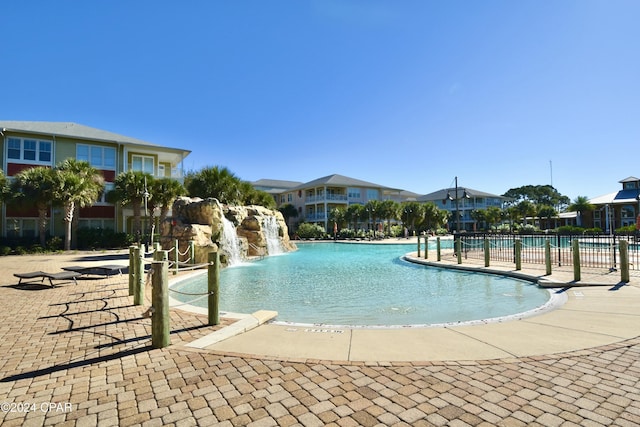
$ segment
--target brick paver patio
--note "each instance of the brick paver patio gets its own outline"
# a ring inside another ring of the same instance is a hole
[[[1,426],[109,426],[214,425],[225,426],[404,426],[455,425],[557,426],[640,425],[640,337],[609,346],[547,356],[485,361],[404,363],[341,363],[322,361],[296,362],[215,354],[187,349],[181,345],[212,332],[204,317],[172,309],[172,346],[164,349],[151,349],[151,321],[142,314],[148,307],[134,306],[128,294],[127,275],[62,284],[54,288],[38,284],[17,286],[13,273],[35,270],[58,271],[61,265],[77,263],[83,254],[0,257],[0,323],[0,403]]]

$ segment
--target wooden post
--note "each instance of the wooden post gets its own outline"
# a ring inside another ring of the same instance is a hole
[[[135,260],[135,248],[137,248],[133,245],[129,247],[129,266],[128,270],[129,276],[129,296],[133,296],[134,292],[135,274],[135,269],[136,265]]]
[[[175,241],[175,261],[173,274],[176,275],[177,275],[179,267],[179,241],[177,238]]]
[[[625,240],[619,240],[620,260],[621,282],[626,283],[630,281],[629,265],[628,242]]]
[[[462,258],[461,243],[461,239],[458,237],[455,241],[455,249],[457,257],[457,264],[462,264]]]
[[[163,348],[170,345],[170,320],[168,290],[168,261],[154,261],[152,264],[153,271],[152,282],[152,346],[155,348]]]
[[[220,323],[219,318],[219,282],[220,260],[218,252],[209,252],[208,259],[209,264],[208,269],[208,325],[217,325]]]
[[[551,275],[552,273],[551,258],[551,247],[550,240],[546,238],[545,245],[545,259],[546,271],[546,275]]]
[[[421,255],[421,238],[419,234],[417,237],[417,257],[419,258]]]
[[[581,279],[581,268],[580,263],[579,242],[577,238],[572,241],[573,259],[574,281],[579,282]]]
[[[429,250],[428,243],[428,237],[425,233],[424,239],[425,241],[424,258],[425,260],[428,259],[428,254]]]
[[[192,265],[194,265],[196,264],[195,255],[195,243],[192,239],[189,243],[190,260]]]
[[[436,245],[437,259],[438,262],[441,261],[441,238],[439,237],[437,237]]]
[[[145,274],[144,267],[144,246],[140,246],[140,247],[136,249],[136,275],[134,289],[134,305],[142,305],[144,301]]]
[[[157,261],[168,261],[168,251],[161,250],[157,250],[159,251],[154,252],[154,260]]]
[[[520,270],[522,269],[522,243],[521,239],[515,239],[514,245],[515,269],[519,271]]]
[[[490,242],[489,240],[486,236],[484,239],[484,266],[489,268],[490,264]]]

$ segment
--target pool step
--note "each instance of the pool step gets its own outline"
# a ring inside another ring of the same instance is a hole
[[[273,319],[278,315],[277,311],[263,310],[259,310],[229,325],[206,336],[196,340],[186,345],[187,347],[198,348],[202,349],[229,338],[240,334],[255,328],[260,325]]]

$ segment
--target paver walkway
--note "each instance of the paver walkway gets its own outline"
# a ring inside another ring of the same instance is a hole
[[[631,426],[640,425],[640,336],[604,346],[560,354],[490,360],[376,363],[313,361],[298,362],[229,355],[187,349],[184,345],[215,330],[207,325],[205,317],[172,309],[172,346],[161,350],[150,348],[150,320],[142,315],[148,307],[132,306],[126,275],[64,284],[54,288],[37,284],[16,286],[12,273],[36,270],[55,272],[63,266],[111,258],[104,263],[114,264],[122,253],[0,257],[0,403],[1,426],[59,425],[63,426],[130,425],[309,426],[505,425],[512,426],[610,425]]]

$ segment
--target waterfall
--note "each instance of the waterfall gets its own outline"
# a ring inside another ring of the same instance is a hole
[[[233,265],[242,263],[241,250],[240,242],[234,224],[223,216],[222,218],[223,222],[223,231],[220,244],[228,255],[228,265]]]
[[[279,235],[279,228],[277,220],[274,216],[265,216],[263,222],[263,230],[265,238],[267,243],[267,247],[268,255],[272,255],[281,254],[284,252]]]

